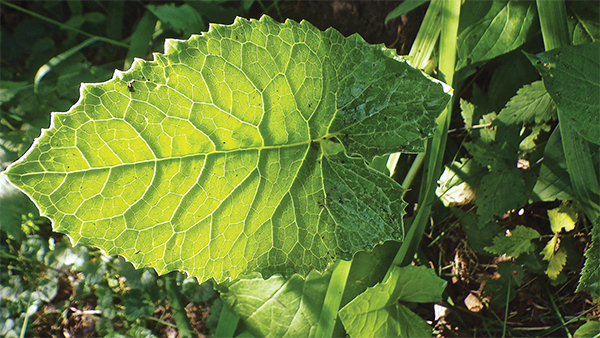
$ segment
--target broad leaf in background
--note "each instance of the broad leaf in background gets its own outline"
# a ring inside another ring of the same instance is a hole
[[[569,12],[573,13],[573,15],[568,15],[567,18],[570,26],[574,24],[572,31],[572,41],[574,45],[596,41],[600,38],[600,23],[598,19],[600,16],[600,8],[595,2],[581,1],[567,1],[565,3]],[[571,32],[571,27],[569,27],[569,31]]]
[[[499,255],[505,255],[516,258],[522,253],[531,253],[535,248],[535,244],[530,242],[534,239],[540,238],[540,234],[534,229],[519,225],[514,230],[510,231],[510,235],[501,234],[494,238],[493,241],[494,245],[490,247],[485,247],[485,251]]]
[[[45,130],[24,157],[7,170],[8,179],[30,196],[52,221],[55,230],[68,234],[74,243],[99,247],[109,254],[123,255],[137,267],[152,266],[161,274],[179,268],[202,281],[211,276],[219,282],[244,272],[259,271],[265,275],[322,269],[338,258],[350,259],[353,254],[387,240],[402,239],[403,191],[395,181],[365,166],[364,160],[399,150],[418,151],[435,126],[435,119],[450,99],[440,83],[431,80],[380,45],[370,46],[357,35],[346,38],[333,29],[322,32],[306,22],[280,24],[265,16],[260,21],[239,19],[231,26],[212,25],[209,32],[186,41],[167,40],[164,54],[155,54],[153,63],[137,59],[128,72],[118,72],[106,83],[82,85],[80,100],[66,113],[53,114],[50,130]],[[324,153],[324,149],[336,147],[345,151]],[[348,159],[346,153],[364,158]]]
[[[541,81],[536,81],[530,85],[526,85],[518,90],[517,94],[509,101],[505,108],[501,110],[496,120],[505,124],[524,123],[531,123],[535,122],[537,124],[546,122],[552,119],[556,119],[556,108],[552,100]]]
[[[537,14],[535,2],[529,1],[512,1],[465,1],[461,11],[470,15],[461,15],[458,35],[457,52],[457,62],[456,69],[458,70],[466,66],[491,59],[515,49],[521,45],[529,38],[531,34],[537,32]]]
[[[146,8],[162,22],[172,27],[177,33],[189,37],[193,33],[204,31],[207,27],[199,13],[193,8],[190,5],[186,4],[180,6],[176,6],[172,3],[168,4],[158,5],[148,5]]]
[[[600,109],[600,75],[598,71],[600,64],[597,56],[600,55],[600,42],[565,47],[534,55],[528,55],[531,61],[542,76],[544,85],[552,99],[568,119],[560,122],[570,124],[583,138],[595,144],[600,144],[600,117],[598,113]]]
[[[305,279],[297,274],[287,279],[277,275],[266,280],[259,276],[255,278],[243,278],[234,282],[223,282],[217,287],[221,293],[221,298],[224,302],[234,313],[240,317],[252,334],[262,337],[313,337],[316,332],[316,326],[324,306],[325,297],[331,278],[333,268],[331,267],[321,274],[313,271]],[[368,287],[375,285],[383,278],[393,259],[399,247],[399,242],[389,241],[381,245],[377,246],[370,252],[362,251],[356,254],[353,258],[342,300],[341,305],[345,305]]]
[[[378,284],[362,293],[340,310],[339,316],[348,334],[352,337],[422,337],[431,336],[431,326],[400,302],[430,303],[439,301],[446,285],[446,281],[436,276],[434,271],[425,267],[406,266],[406,267],[394,267],[391,271],[390,277],[384,283]]]
[[[576,338],[593,338],[597,336],[600,331],[600,321],[590,320],[582,325],[574,332],[573,337]]]
[[[298,274],[294,274],[288,279],[278,275],[265,280],[259,274],[254,278],[243,278],[231,283],[225,282],[218,286],[223,302],[237,315],[242,319],[251,333],[258,337],[314,337],[316,328],[331,275],[330,268],[322,273],[311,271],[305,279]]]

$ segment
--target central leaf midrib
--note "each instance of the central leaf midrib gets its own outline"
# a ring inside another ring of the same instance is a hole
[[[190,154],[182,156],[174,156],[143,160],[134,162],[130,162],[100,167],[92,167],[84,169],[65,171],[44,171],[32,172],[16,175],[22,177],[43,174],[68,174],[85,172],[95,170],[107,170],[127,166],[149,163],[156,163],[164,161],[178,160],[200,156],[207,156],[215,154],[228,154],[243,151],[256,150],[258,151],[272,149],[289,148],[304,145],[308,146],[313,142],[317,142],[336,135],[333,134],[329,134],[324,136],[320,136],[313,140],[281,145],[265,146],[245,148],[241,148],[226,150],[213,151],[209,153],[204,153]]]

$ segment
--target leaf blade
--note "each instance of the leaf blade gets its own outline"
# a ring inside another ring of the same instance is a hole
[[[44,131],[24,158],[10,167],[7,177],[34,200],[44,215],[51,217],[56,231],[67,233],[74,243],[98,246],[108,253],[122,255],[139,267],[152,266],[161,274],[178,268],[201,280],[213,276],[218,282],[255,270],[267,276],[276,273],[305,272],[322,268],[339,258],[350,259],[354,253],[387,240],[401,239],[404,203],[400,197],[402,190],[396,182],[368,168],[362,159],[350,159],[343,153],[325,153],[326,143],[336,139],[330,128],[342,115],[340,107],[360,107],[352,92],[366,82],[374,99],[390,88],[373,84],[377,74],[388,71],[409,75],[405,84],[392,83],[394,99],[376,107],[370,119],[377,122],[370,138],[386,133],[383,108],[391,122],[412,126],[414,114],[423,125],[431,124],[442,104],[450,99],[440,84],[433,82],[379,46],[370,46],[357,36],[346,39],[333,29],[323,32],[306,22],[278,24],[266,16],[259,21],[239,19],[231,26],[212,25],[209,32],[185,41],[167,40],[164,54],[154,54],[154,61],[136,60],[128,72],[116,72],[111,81],[81,86],[81,99],[66,113],[54,113],[50,128]],[[363,216],[355,210],[326,202],[328,190],[340,184],[335,201],[348,201],[356,208],[368,206],[356,196],[363,195],[375,202]],[[412,93],[414,80],[429,96],[415,95],[413,109],[403,114],[400,99]],[[421,142],[421,134],[404,137],[403,143]],[[376,221],[370,229],[359,225],[367,219]],[[355,119],[356,125],[364,123],[366,116]],[[390,150],[403,144],[389,143]],[[351,140],[344,143],[346,149],[353,146]],[[361,178],[363,186],[350,181]],[[374,149],[378,155],[388,150]],[[372,154],[359,151],[366,158]]]

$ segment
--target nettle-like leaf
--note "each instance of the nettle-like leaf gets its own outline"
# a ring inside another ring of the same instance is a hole
[[[212,25],[210,31],[185,41],[167,40],[164,54],[154,54],[154,62],[136,60],[128,72],[118,72],[106,83],[82,85],[80,100],[66,113],[53,113],[50,129],[44,131],[24,157],[7,170],[8,179],[32,198],[43,214],[53,221],[54,230],[68,234],[74,243],[96,246],[109,253],[122,255],[139,267],[152,266],[161,274],[178,268],[202,280],[212,276],[219,282],[253,270],[266,274],[300,272],[323,268],[338,258],[349,259],[354,253],[387,240],[403,238],[401,187],[396,182],[366,166],[364,161],[393,151],[421,151],[424,139],[432,133],[436,117],[450,100],[440,83],[431,80],[380,45],[371,46],[357,35],[346,38],[333,29],[322,32],[306,22],[277,23],[266,16],[259,21],[238,18],[232,26]]]
[[[556,119],[556,108],[550,96],[547,92],[542,81],[536,81],[519,89],[516,95],[508,102],[506,106],[499,114],[494,124],[497,125],[496,121],[506,124],[521,123],[544,123],[552,119]]]
[[[483,248],[487,251],[499,255],[505,255],[512,257],[517,257],[522,253],[531,253],[535,248],[535,244],[530,241],[540,238],[540,234],[536,230],[523,226],[519,225],[508,235],[501,234],[493,238],[494,245],[489,247]]]

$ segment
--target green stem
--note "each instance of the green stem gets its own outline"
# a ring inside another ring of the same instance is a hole
[[[442,165],[452,107],[452,100],[437,120],[437,126],[433,138],[428,140],[426,149],[424,179],[421,187],[417,213],[406,237],[393,261],[393,265],[405,266],[410,263],[423,235],[435,196],[435,191]],[[456,40],[460,10],[460,0],[449,0],[441,1],[432,1],[431,6],[440,2],[442,17],[440,48],[440,71],[443,81],[452,84],[456,54]],[[389,269],[384,280],[389,277],[390,271]]]
[[[188,318],[184,307],[181,300],[181,294],[177,285],[176,278],[178,272],[173,272],[164,276],[165,286],[166,291],[171,308],[177,327],[180,338],[194,337],[195,335]]]
[[[552,306],[557,315],[557,316],[560,321],[562,325],[562,327],[566,334],[566,337],[571,338],[573,338],[569,331],[563,318],[552,296],[552,295],[546,285],[542,283],[543,288],[544,288],[548,295]]]
[[[352,261],[339,260],[336,265],[332,274],[324,301],[319,320],[316,328],[315,337],[332,337],[339,309],[352,263]]]
[[[545,49],[549,50],[561,47],[569,46],[571,43],[569,38],[566,9],[564,1],[560,0],[554,0],[550,1],[546,0],[537,0],[536,3],[538,11],[540,23]]]
[[[41,67],[38,70],[35,76],[34,81],[34,93],[38,93],[39,85],[43,77],[48,73],[54,68],[84,48],[99,40],[95,37],[86,39],[86,40],[85,41],[54,57]]]
[[[417,174],[421,167],[425,157],[424,153],[419,153],[417,155],[403,181],[401,187],[406,191],[409,189]],[[396,162],[397,164],[397,160],[396,158]]]
[[[91,34],[70,26],[51,19],[41,15],[32,11],[27,10],[23,8],[3,0],[0,0],[1,4],[8,6],[35,17],[58,26],[66,30],[70,30],[91,38],[94,38],[101,41],[118,46],[126,48],[130,47],[128,45],[111,39]]]
[[[419,69],[423,69],[428,65],[430,57],[439,37],[441,28],[440,24],[442,7],[442,1],[431,1],[411,49],[409,53],[412,66]],[[403,189],[408,189],[420,167],[423,161],[423,156],[417,156],[409,171],[410,177],[407,175],[402,185]],[[394,175],[396,166],[400,157],[401,153],[395,153],[388,156],[387,166],[390,173],[390,177]]]
[[[509,304],[510,294],[512,278],[513,277],[509,278],[508,279],[508,283],[506,299],[505,306],[505,310],[503,324],[502,338],[505,338],[506,336],[506,331],[508,315],[508,310]]]

